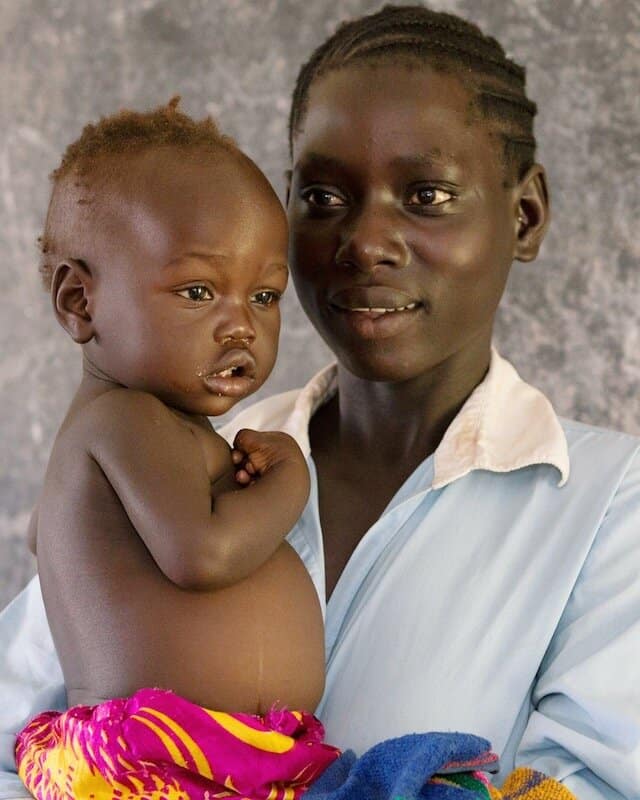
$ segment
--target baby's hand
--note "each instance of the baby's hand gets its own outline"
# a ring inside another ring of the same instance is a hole
[[[234,440],[231,457],[236,470],[235,477],[237,482],[243,485],[247,485],[254,482],[257,477],[265,474],[276,465],[285,461],[299,461],[306,468],[304,457],[295,440],[290,436],[282,432],[261,432],[249,429],[242,429],[237,434]]]

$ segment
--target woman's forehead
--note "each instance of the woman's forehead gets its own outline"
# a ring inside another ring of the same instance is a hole
[[[426,160],[447,162],[464,161],[481,153],[484,158],[495,150],[492,126],[477,114],[474,104],[475,95],[455,74],[423,67],[419,69],[400,66],[381,66],[359,65],[333,71],[319,79],[311,88],[306,113],[294,142],[294,167],[309,157],[332,157],[341,154],[360,158],[376,155],[390,161]]]

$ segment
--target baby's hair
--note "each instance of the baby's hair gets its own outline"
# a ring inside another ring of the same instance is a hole
[[[314,81],[331,71],[364,62],[374,64],[393,59],[410,64],[427,64],[436,69],[453,69],[476,93],[475,105],[483,116],[499,121],[504,142],[504,159],[508,170],[519,178],[534,161],[536,144],[533,132],[533,122],[537,106],[526,97],[525,69],[507,57],[504,50],[497,40],[484,34],[475,24],[452,14],[434,11],[419,5],[387,5],[376,13],[343,23],[332,36],[316,49],[309,60],[300,70],[293,94],[289,123],[289,139],[290,151],[306,113],[310,89]]]
[[[197,121],[178,109],[180,97],[175,95],[167,104],[144,113],[126,109],[102,118],[95,124],[90,123],[85,126],[79,138],[68,146],[57,169],[52,172],[51,177],[54,182],[63,177],[76,167],[82,167],[84,171],[93,159],[106,155],[127,153],[154,146],[171,145],[186,147],[210,146],[216,148],[237,149],[232,139],[221,133],[210,116]]]
[[[101,118],[97,123],[87,124],[82,131],[80,137],[69,145],[64,153],[60,164],[50,175],[54,192],[63,179],[72,173],[82,178],[84,184],[88,184],[99,170],[99,161],[105,157],[124,155],[162,146],[173,146],[186,149],[205,149],[238,152],[238,148],[232,138],[221,133],[211,117],[195,120],[177,108],[181,97],[175,96],[166,104],[144,113],[125,109]],[[53,248],[51,232],[47,223],[44,233],[37,241],[41,252],[40,271],[45,288],[50,289],[54,264],[47,259]]]

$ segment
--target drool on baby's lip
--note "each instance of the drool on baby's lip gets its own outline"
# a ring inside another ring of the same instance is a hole
[[[255,378],[256,366],[255,358],[249,350],[242,348],[237,348],[226,351],[222,357],[206,370],[205,375],[206,379],[213,378],[246,377],[251,379]]]
[[[202,376],[205,384],[212,393],[225,396],[237,398],[243,397],[252,391],[256,376],[256,360],[250,351],[240,348],[227,351],[212,367],[208,368]]]

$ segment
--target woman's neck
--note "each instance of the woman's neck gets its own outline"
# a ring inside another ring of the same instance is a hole
[[[366,454],[367,459],[381,460],[398,459],[417,461],[434,452],[449,426],[469,396],[486,375],[490,360],[489,345],[479,351],[458,353],[411,380],[398,383],[373,382],[356,377],[342,367],[338,366],[338,396],[333,405],[332,416],[338,436],[334,443],[339,451]]]

